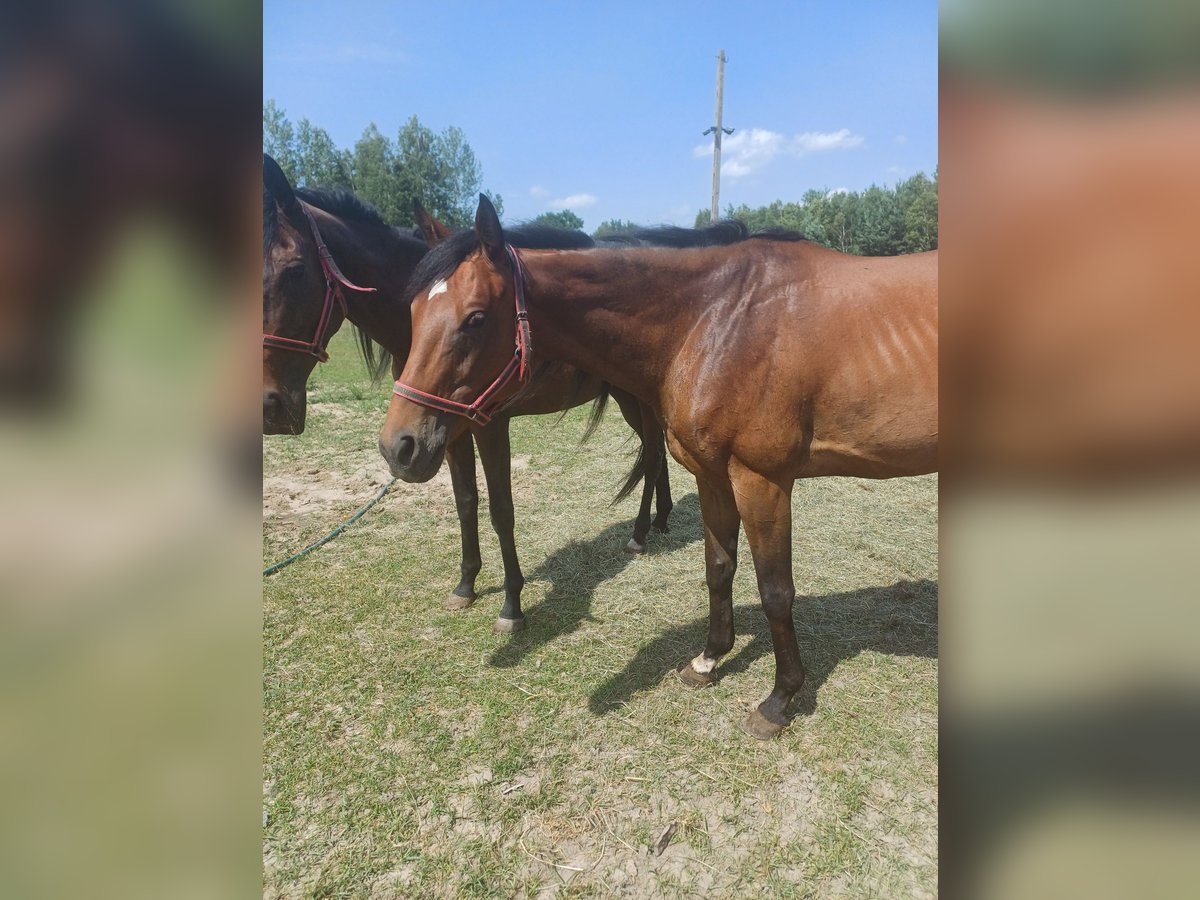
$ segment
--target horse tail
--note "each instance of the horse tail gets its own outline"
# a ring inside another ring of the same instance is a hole
[[[610,384],[603,382],[599,393],[593,402],[586,427],[580,442],[585,443],[591,438],[599,426],[610,398]]]
[[[615,505],[630,495],[638,486],[643,484],[649,473],[649,460],[644,439],[639,442],[637,454],[634,463],[623,484],[612,501],[612,505]]]
[[[377,384],[391,365],[392,357],[390,351],[378,344],[363,330],[355,324],[357,342],[373,384]]]

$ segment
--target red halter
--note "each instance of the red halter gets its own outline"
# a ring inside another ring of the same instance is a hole
[[[524,382],[529,374],[528,361],[532,346],[529,322],[524,293],[525,275],[523,264],[515,248],[506,243],[505,250],[513,266],[516,316],[516,332],[514,356],[488,388],[484,390],[474,402],[465,404],[425,392],[400,382],[395,382],[393,393],[420,405],[437,410],[461,415],[476,423],[486,426],[505,403],[496,401],[495,396],[515,377]]]
[[[321,315],[313,338],[310,342],[263,333],[263,346],[314,355],[321,363],[329,359],[325,349],[326,335],[335,301],[341,309],[344,317],[349,318],[346,302],[341,290],[342,286],[361,292],[376,292],[375,288],[366,288],[355,285],[342,274],[322,238],[315,220],[308,208],[301,205],[317,246],[319,259],[326,283],[326,292]]]

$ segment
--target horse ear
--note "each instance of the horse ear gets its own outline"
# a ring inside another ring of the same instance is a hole
[[[419,200],[414,198],[413,205],[414,214],[418,229],[430,249],[452,234],[450,228],[432,216]]]
[[[298,200],[290,183],[278,163],[269,154],[263,153],[263,180],[264,190],[286,211],[298,211]]]
[[[494,262],[505,258],[504,246],[505,242],[503,231],[496,211],[492,203],[485,195],[481,193],[475,221],[475,230],[483,248]]]

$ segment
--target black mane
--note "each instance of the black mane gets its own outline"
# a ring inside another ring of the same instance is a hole
[[[306,203],[348,222],[392,230],[406,238],[411,236],[407,230],[392,229],[373,206],[345,188],[324,188],[305,187],[293,189],[295,196]],[[264,183],[263,194],[263,243],[264,253],[270,248],[276,237],[278,222],[278,204],[281,199],[274,196],[268,186]]]
[[[274,242],[277,226],[277,204],[269,188],[264,183],[263,192],[263,253],[265,257]]]
[[[479,240],[473,228],[467,228],[443,240],[425,255],[414,270],[405,292],[406,300],[410,301],[423,289],[440,279],[447,278],[454,272],[466,257],[479,248]],[[595,244],[591,237],[580,231],[530,224],[526,224],[503,230],[505,240],[515,247],[526,249],[583,249],[594,248]]]
[[[754,231],[748,235],[748,239],[756,239],[786,242],[792,242],[805,241],[810,240],[801,232],[780,227],[769,227]]]
[[[345,188],[316,188],[304,187],[295,190],[296,195],[303,201],[328,213],[348,221],[385,228],[391,228],[373,206]]]
[[[719,221],[702,228],[686,228],[674,226],[663,226],[631,229],[627,231],[607,234],[597,239],[599,245],[613,244],[620,246],[649,246],[679,249],[728,245],[746,240],[749,235],[748,227],[739,220],[732,219]]]
[[[672,226],[637,228],[622,232],[606,234],[594,240],[583,232],[531,224],[520,225],[503,231],[506,241],[517,248],[570,250],[591,248],[616,249],[627,247],[656,247],[679,249],[730,245],[753,239],[792,242],[808,240],[801,232],[779,228],[767,228],[751,232],[744,222],[736,219],[728,219],[695,229]],[[449,277],[468,255],[480,247],[474,229],[469,228],[458,232],[440,243],[423,258],[413,273],[405,292],[406,299],[410,301],[422,290],[438,280]]]

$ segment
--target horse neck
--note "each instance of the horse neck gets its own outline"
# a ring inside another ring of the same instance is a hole
[[[346,301],[350,321],[394,355],[401,358],[407,355],[411,340],[411,321],[408,306],[401,302],[404,289],[417,263],[427,249],[421,241],[405,239],[395,229],[349,223],[326,216],[320,220],[321,233],[336,264],[349,281],[361,287],[376,288],[375,292],[362,292],[343,287],[342,293]]]
[[[702,304],[688,301],[698,296],[702,275],[691,266],[681,265],[676,250],[621,249],[566,252],[527,256],[527,302],[530,310],[535,358],[566,362],[650,402],[656,402],[670,364],[703,312]]]

